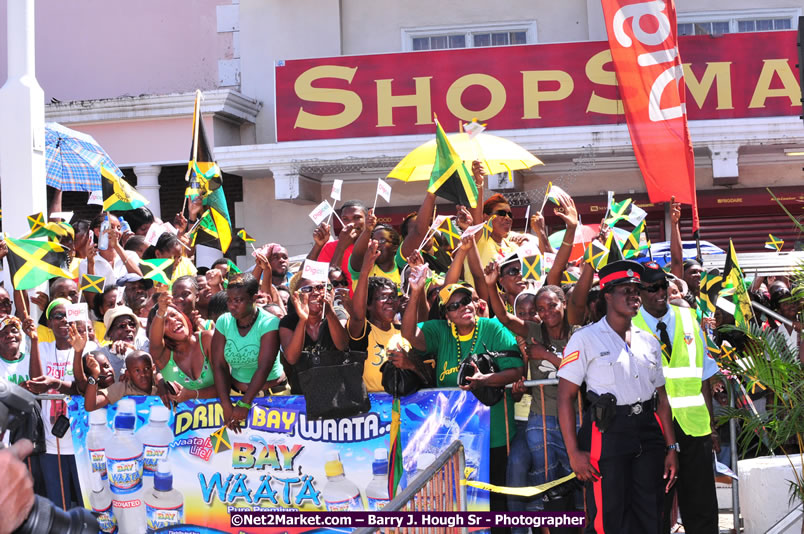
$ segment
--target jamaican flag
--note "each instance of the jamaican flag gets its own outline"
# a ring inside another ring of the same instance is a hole
[[[591,242],[584,253],[584,261],[591,264],[594,269],[598,271],[608,263],[608,258],[613,238],[613,231],[608,236],[606,242],[602,243],[596,239]]]
[[[5,238],[9,253],[7,257],[11,273],[12,283],[15,290],[24,290],[31,289],[50,279],[58,277],[75,278],[69,269],[69,261],[66,249],[54,242],[34,240]]]
[[[211,149],[206,136],[203,122],[200,111],[201,91],[197,90],[193,118],[192,142],[187,170],[185,178],[189,185],[184,194],[189,197],[198,194],[205,197],[222,186],[222,174],[220,168],[214,160]]]
[[[521,258],[522,266],[522,280],[532,280],[539,281],[543,276],[543,268],[542,257],[539,253],[534,255]]]
[[[650,242],[647,238],[645,223],[643,219],[635,228],[632,232],[628,233],[625,229],[622,234],[623,240],[623,246],[622,250],[625,258],[630,259],[639,256],[640,252],[650,248]],[[616,232],[622,229],[618,228],[612,229]]]
[[[438,227],[437,229],[445,239],[448,245],[448,249],[451,251],[456,249],[461,244],[461,230],[457,226],[451,217],[447,217]]]
[[[86,274],[83,274],[81,278],[79,290],[81,291],[95,293],[102,294],[105,286],[105,277]]]
[[[769,240],[765,244],[765,248],[768,249],[774,250],[777,252],[781,252],[782,247],[785,242],[781,239],[776,237],[771,234],[767,234],[769,235]]]
[[[238,237],[243,241],[247,243],[254,242],[255,242],[255,239],[247,233],[245,229],[242,229],[237,232]]]
[[[609,207],[607,217],[604,222],[607,226],[614,226],[618,221],[625,220],[637,227],[645,218],[648,214],[633,203],[632,199],[629,198],[617,203],[613,201]]]
[[[473,208],[477,207],[478,193],[473,176],[463,161],[453,148],[440,124],[436,120],[436,155],[427,192],[434,194],[457,204]]]
[[[124,179],[119,177],[104,167],[101,167],[102,181],[103,211],[123,211],[136,209],[149,203],[146,198],[141,195],[129,184]]]
[[[731,296],[735,306],[734,318],[736,326],[747,326],[753,315],[750,299],[745,284],[743,274],[739,266],[737,255],[733,244],[730,239],[729,253],[727,256],[724,268],[721,295]]]
[[[218,248],[225,253],[231,244],[233,236],[232,228],[223,188],[218,188],[203,199],[203,203],[207,208],[202,214],[199,220],[199,224],[193,236],[193,245],[205,245]]]
[[[723,279],[718,269],[714,269],[702,273],[699,285],[700,289],[699,291],[698,304],[702,311],[708,315],[714,313],[716,309],[716,304],[718,295],[721,291]]]
[[[161,283],[167,285],[171,285],[172,268],[174,261],[172,258],[164,258],[160,259],[142,260],[141,259],[140,266],[144,278],[152,280],[156,283]]]

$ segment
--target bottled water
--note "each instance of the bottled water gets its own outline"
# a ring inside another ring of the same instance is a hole
[[[359,488],[352,482],[345,477],[344,470],[337,451],[329,451],[327,454],[327,461],[325,464],[325,471],[328,481],[323,490],[322,495],[325,502],[326,509],[329,511],[363,511],[363,506]]]
[[[173,488],[173,478],[169,464],[166,460],[160,460],[158,464],[158,469],[154,476],[154,484],[152,489],[146,493],[145,501],[147,520],[147,532],[151,533],[162,528],[184,523],[183,502],[183,495]]]
[[[141,443],[134,434],[136,422],[136,405],[134,399],[123,399],[118,402],[118,408],[114,423],[114,433],[105,444],[105,450],[108,478],[113,499],[112,503],[120,534],[141,534],[145,532],[146,517],[142,496],[143,448]]]
[[[374,460],[372,465],[373,477],[371,481],[366,487],[365,492],[368,510],[376,511],[380,510],[386,506],[390,500],[388,489],[389,466],[388,457],[388,451],[384,448],[375,449]]]
[[[118,217],[121,227],[120,232],[121,230],[121,234],[132,231],[131,230],[131,228],[128,222],[121,216],[119,217]]]
[[[146,491],[153,487],[154,475],[157,469],[157,465],[160,460],[167,460],[169,452],[169,447],[174,438],[173,432],[167,425],[171,412],[163,405],[152,405],[150,411],[149,423],[138,430],[136,436],[143,444],[143,486]]]
[[[107,231],[109,230],[110,226],[109,218],[107,213],[104,220],[101,224],[99,229],[98,248],[100,250],[107,250],[109,245],[109,237]]]
[[[96,472],[100,473],[101,479],[105,482],[107,479],[107,470],[105,454],[105,443],[111,438],[112,433],[107,424],[107,410],[103,408],[89,413],[89,422],[90,426],[86,440],[87,447],[92,473]]]
[[[115,517],[112,510],[112,498],[106,483],[102,478],[98,471],[92,471],[90,475],[91,479],[91,490],[89,499],[93,513],[98,521],[100,532],[111,534],[117,532],[117,526]]]

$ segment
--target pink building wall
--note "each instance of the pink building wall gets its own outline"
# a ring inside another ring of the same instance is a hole
[[[162,94],[217,88],[218,84],[218,60],[232,57],[232,33],[217,33],[216,5],[230,3],[225,0],[139,0],[132,2],[117,0],[36,0],[36,76],[45,93],[46,102],[53,98],[63,101],[111,98],[125,95]],[[0,0],[0,85],[5,82],[7,65],[6,34],[6,0]]]

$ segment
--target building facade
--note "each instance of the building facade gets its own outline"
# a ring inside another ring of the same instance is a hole
[[[649,203],[632,148],[606,51],[606,34],[599,0],[569,0],[559,4],[545,0],[454,1],[390,0],[195,0],[184,2],[139,1],[135,12],[101,0],[69,5],[53,0],[37,2],[37,76],[46,94],[46,118],[93,135],[165,218],[181,208],[184,172],[189,152],[194,89],[203,90],[202,114],[225,178],[235,226],[246,228],[259,242],[282,242],[293,255],[308,252],[314,226],[307,213],[329,194],[332,180],[344,179],[343,197],[373,203],[376,179],[385,176],[406,153],[433,137],[432,113],[436,112],[448,133],[458,130],[458,122],[479,118],[491,132],[519,143],[546,163],[513,176],[490,176],[488,188],[506,193],[514,205],[515,228],[523,228],[527,203],[539,205],[549,180],[574,196],[584,222],[599,222],[609,189],[620,199],[630,195],[649,212],[649,233],[654,241],[665,238],[665,207]],[[680,46],[688,91],[688,112],[695,155],[702,237],[722,246],[732,236],[739,251],[760,251],[769,231],[791,243],[797,235],[765,189],[769,187],[794,210],[804,201],[804,140],[794,33],[804,2],[766,0],[761,9],[746,0],[677,0]],[[379,218],[396,224],[420,203],[427,183],[394,181],[390,206],[379,200]],[[443,205],[443,213],[454,212],[454,206]],[[82,203],[77,192],[69,202]]]

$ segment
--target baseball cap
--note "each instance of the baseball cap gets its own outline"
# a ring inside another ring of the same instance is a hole
[[[138,282],[139,281],[144,280],[149,289],[153,286],[153,280],[145,278],[135,273],[127,273],[117,279],[115,284],[119,287],[123,287],[128,283]]]
[[[443,288],[439,292],[439,298],[441,305],[446,305],[447,303],[454,293],[461,291],[465,292],[471,296],[471,288],[465,285],[456,283],[455,284],[451,284]]]

